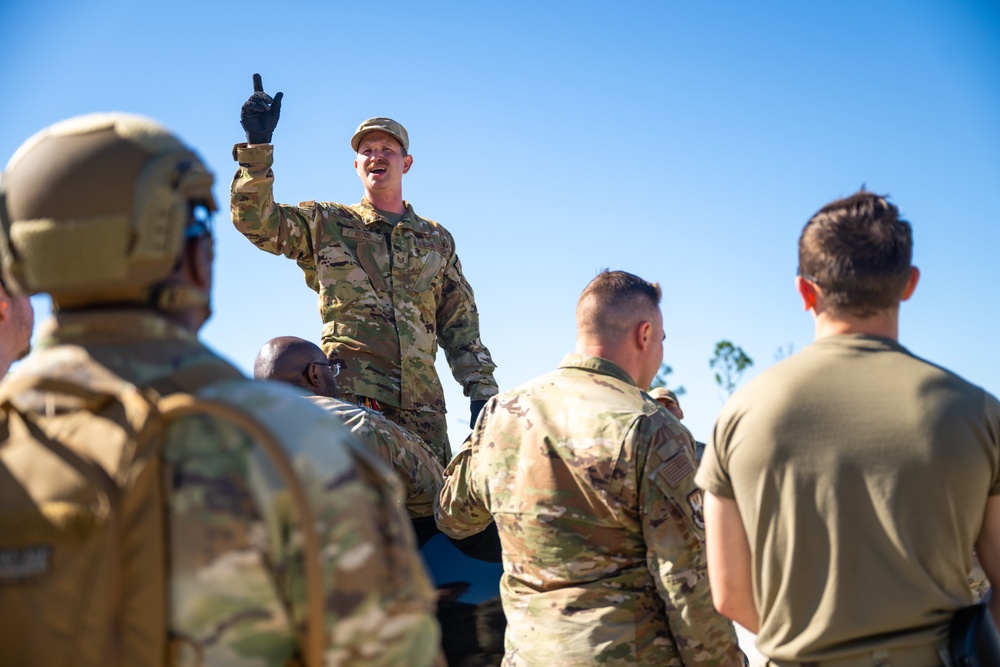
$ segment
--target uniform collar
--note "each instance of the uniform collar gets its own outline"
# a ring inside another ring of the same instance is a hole
[[[379,224],[391,226],[389,222],[380,214],[366,198],[363,198],[358,207],[358,211],[366,226],[373,226]],[[423,230],[424,230],[425,224],[415,213],[412,206],[408,202],[404,200],[405,211],[403,217],[396,225]]]
[[[564,357],[558,368],[573,368],[610,376],[614,377],[631,385],[636,386],[634,381],[626,371],[610,360],[595,356],[577,353],[570,353]]]
[[[139,340],[164,341],[198,342],[196,334],[153,310],[137,308],[99,309],[59,312],[43,324],[39,331],[39,348],[68,344],[131,342]]]

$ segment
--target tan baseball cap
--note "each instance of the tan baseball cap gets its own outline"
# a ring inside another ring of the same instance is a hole
[[[649,396],[655,400],[665,399],[679,406],[679,402],[674,392],[663,387],[658,387],[649,391]]]
[[[397,122],[389,118],[383,117],[376,117],[365,120],[361,123],[354,134],[351,140],[351,145],[354,151],[357,153],[362,137],[366,134],[372,131],[382,131],[391,135],[399,141],[403,148],[404,152],[408,152],[409,146],[408,134],[405,128]]]

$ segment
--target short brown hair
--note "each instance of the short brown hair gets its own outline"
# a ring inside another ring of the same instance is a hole
[[[849,197],[831,202],[818,211],[805,225],[799,239],[799,274],[817,285],[821,290],[825,304],[833,314],[844,314],[859,317],[869,317],[878,311],[898,305],[908,282],[912,256],[912,229],[908,221],[899,218],[899,210],[884,197],[862,190]]]
[[[616,340],[626,333],[638,322],[650,318],[659,305],[662,295],[659,283],[651,283],[630,273],[604,269],[587,286],[579,298],[576,312],[578,332],[594,334],[605,340]]]

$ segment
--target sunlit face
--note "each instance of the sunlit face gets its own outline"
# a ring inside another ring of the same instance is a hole
[[[371,192],[401,190],[402,175],[408,171],[412,162],[412,157],[404,154],[401,144],[391,135],[378,129],[364,135],[360,142],[354,166],[367,192]]]
[[[4,291],[0,286],[0,294],[3,310],[0,322],[3,326],[2,335],[8,361],[21,359],[30,352],[30,342],[34,324],[34,314],[32,305],[29,297],[11,294]]]
[[[679,421],[683,419],[683,412],[679,405],[665,398],[658,398],[657,401],[659,403]]]
[[[15,339],[19,353],[18,359],[22,358],[28,354],[30,350],[30,343],[34,322],[34,315],[33,308],[29,296],[16,296],[11,298],[14,314],[14,320],[16,335]]]
[[[315,383],[314,391],[317,395],[334,398],[339,397],[339,386],[336,379],[339,369],[331,365],[328,359],[317,349],[317,354],[307,369]]]

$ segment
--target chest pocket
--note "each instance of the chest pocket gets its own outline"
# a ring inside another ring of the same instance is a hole
[[[444,257],[437,251],[431,251],[427,253],[422,269],[413,284],[413,290],[416,292],[424,292],[429,288],[443,265],[444,261]]]
[[[383,292],[389,288],[384,275],[375,256],[375,247],[373,243],[367,242],[358,243],[357,251],[357,255],[359,262],[367,275],[376,291]]]

